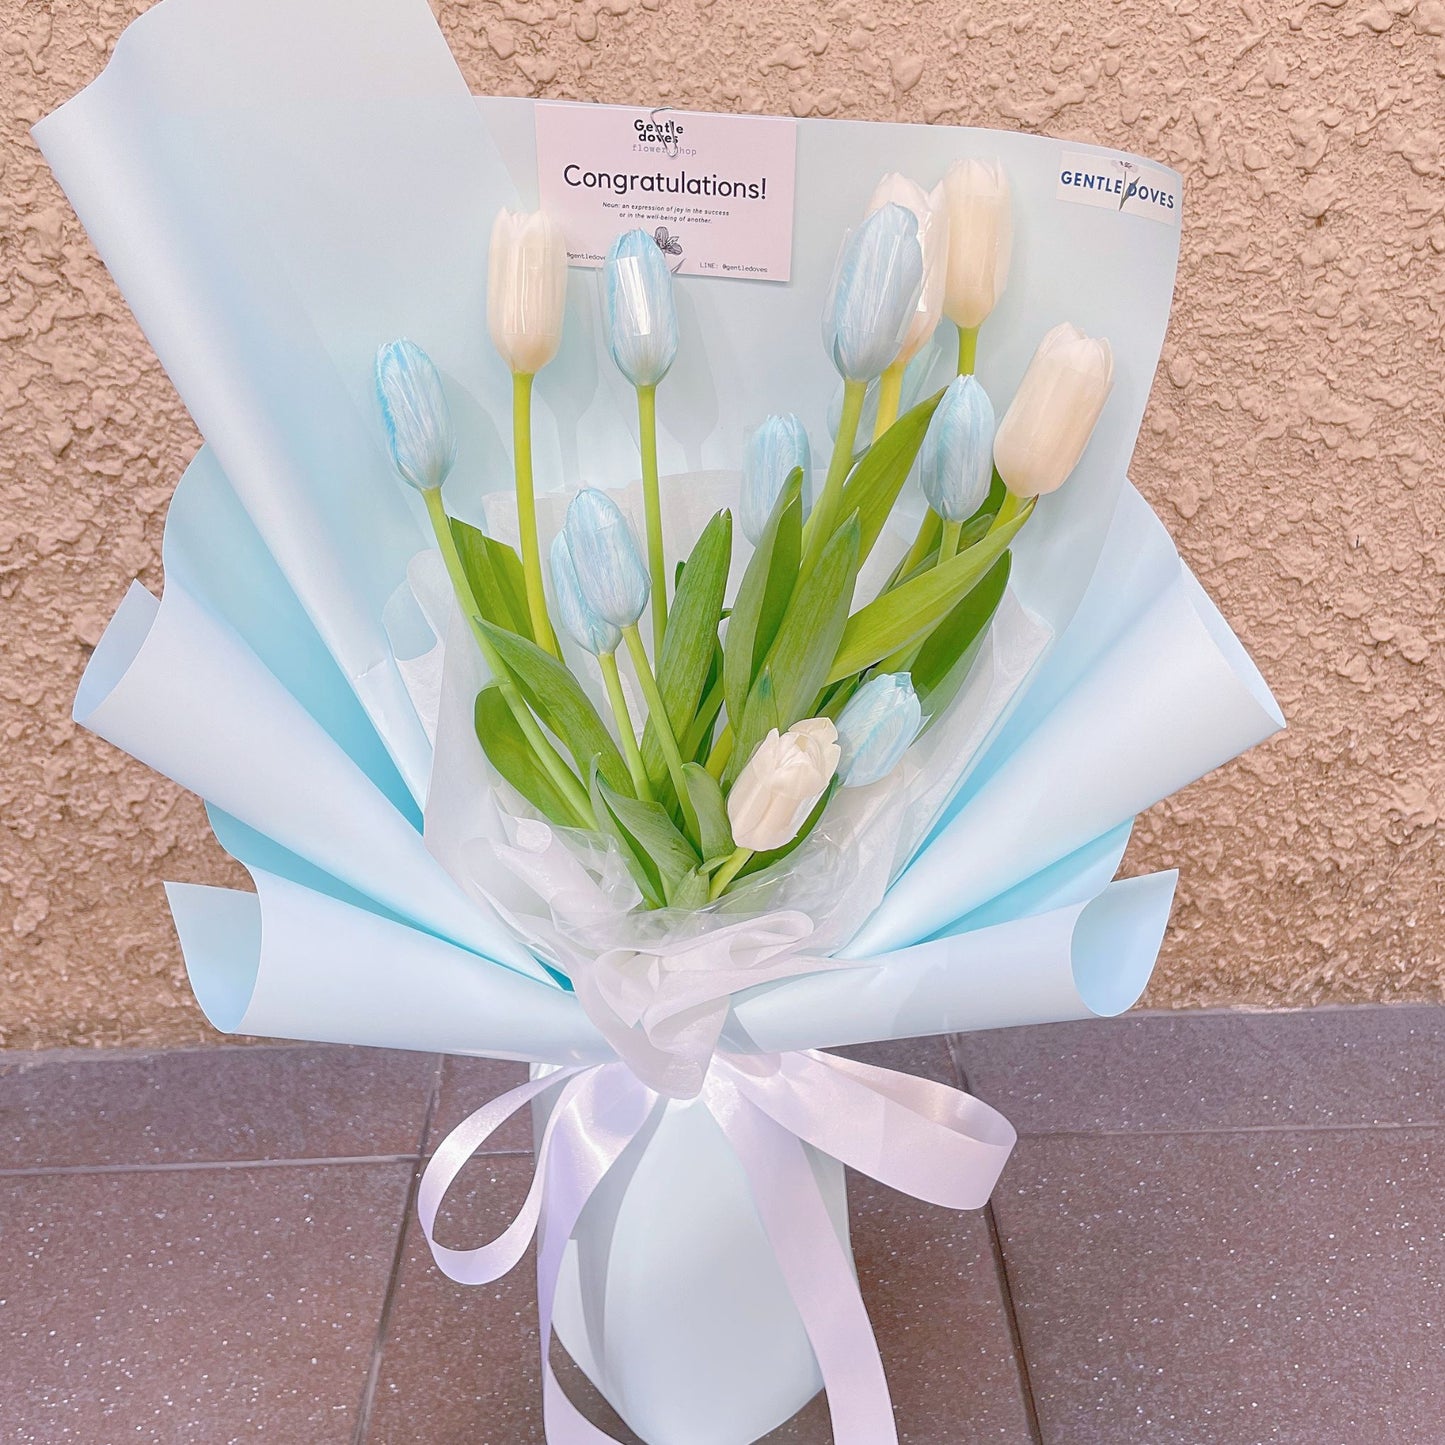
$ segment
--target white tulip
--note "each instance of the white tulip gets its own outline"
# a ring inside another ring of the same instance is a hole
[[[794,839],[836,772],[841,755],[834,723],[825,717],[799,721],[782,736],[774,728],[760,744],[734,783],[726,803],[733,836],[738,848],[761,852],[780,848]]]
[[[945,175],[942,185],[948,221],[948,258],[943,313],[961,329],[977,329],[994,308],[1006,284],[1012,245],[1011,201],[1007,178],[1000,163],[970,159],[956,162]]]
[[[489,259],[488,290],[488,324],[494,346],[515,374],[533,375],[554,358],[560,346],[566,291],[568,258],[561,227],[544,212],[522,213],[502,209],[493,226]]]
[[[917,305],[894,363],[907,364],[928,341],[937,327],[942,314],[949,256],[949,221],[942,184],[927,193],[917,182],[896,173],[890,173],[879,182],[868,205],[868,213],[872,214],[888,204],[896,204],[911,212],[916,219],[923,260],[922,285]]]
[[[1074,469],[1087,444],[1112,386],[1113,357],[1107,340],[1091,338],[1065,322],[1044,336],[995,435],[994,464],[1010,492],[1023,499],[1056,490]]]

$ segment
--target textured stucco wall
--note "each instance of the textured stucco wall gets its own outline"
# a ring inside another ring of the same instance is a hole
[[[1129,867],[1182,866],[1181,899],[1149,1001],[1155,1005],[1284,1004],[1439,996],[1445,939],[1440,878],[1445,746],[1441,743],[1445,260],[1445,5],[1439,0],[1244,0],[841,0],[826,6],[794,0],[441,0],[442,24],[477,91],[1034,129],[1143,151],[1186,172],[1186,224],[1175,315],[1133,473],[1276,687],[1293,731],[1156,810],[1140,824]],[[133,575],[157,589],[164,506],[197,436],[26,135],[28,125],[97,74],[120,31],[144,3],[0,1],[0,600],[0,811],[0,1044],[182,1041],[208,1033],[185,988],[159,880],[240,881],[207,835],[198,803],[69,724],[69,700],[102,623]]]

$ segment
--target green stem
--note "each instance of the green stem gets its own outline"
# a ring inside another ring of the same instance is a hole
[[[686,785],[682,759],[669,717],[636,623],[623,629],[623,636],[628,648],[671,779],[679,800],[686,826],[694,842],[700,842],[700,828],[696,812]]]
[[[957,555],[959,541],[963,528],[963,523],[950,521],[945,519],[943,523],[942,536],[936,565],[940,565]]]
[[[597,658],[610,704],[619,729],[622,748],[634,785],[636,796],[643,801],[653,801],[653,796],[620,679],[615,653],[599,653]]]
[[[958,375],[972,375],[975,370],[978,331],[977,327],[969,328],[959,327],[958,354]]]
[[[519,727],[538,760],[583,825],[596,829],[597,824],[588,796],[575,775],[546,738],[506,666],[480,624],[480,612],[452,533],[438,487],[423,493],[432,526],[457,598],[493,678]]]
[[[1021,498],[1007,490],[990,527],[990,531],[997,530],[1011,521],[1021,512],[1031,507],[1035,499],[1027,499]]]
[[[713,876],[709,889],[709,902],[714,902],[720,897],[753,855],[753,850],[739,847],[717,871]]]
[[[841,415],[826,479],[821,493],[805,528],[805,545],[801,572],[804,576],[817,561],[824,547],[837,526],[843,486],[852,463],[857,432],[866,394],[866,382],[846,380]]]
[[[714,744],[705,765],[707,770],[716,780],[721,781],[722,776],[731,758],[734,746],[734,736],[730,723],[726,723]]]
[[[926,512],[911,548],[898,570],[896,576],[899,581],[904,580],[925,562],[934,552],[938,545],[935,534],[936,514],[931,511]]]
[[[904,363],[896,362],[885,369],[880,378],[877,411],[872,441],[877,441],[895,422],[899,414],[904,373]]]
[[[662,525],[656,438],[656,387],[637,387],[646,528],[646,536],[651,588],[652,622],[654,655],[660,658],[667,619],[667,571]]]
[[[515,373],[513,377],[513,430],[515,486],[522,560],[529,616],[534,642],[560,661],[561,653],[548,616],[541,564],[536,518],[531,429],[531,404],[533,375],[526,373]]]

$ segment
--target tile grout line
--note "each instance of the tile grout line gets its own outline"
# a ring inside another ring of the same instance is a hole
[[[1157,1138],[1182,1137],[1242,1136],[1264,1134],[1293,1134],[1306,1135],[1347,1133],[1416,1132],[1438,1133],[1445,1124],[1441,1122],[1410,1122],[1313,1124],[1289,1123],[1274,1125],[1254,1125],[1159,1128],[1113,1128],[1040,1130],[1018,1129],[1019,1139]]]
[[[372,1355],[362,1393],[352,1445],[364,1445],[369,1433],[384,1352],[389,1332],[401,1270],[403,1266],[411,1216],[414,1208],[427,1147],[438,1104],[446,1055],[437,1055],[432,1082],[421,1126],[412,1174],[406,1193],[402,1213],[398,1223],[395,1249],[373,1343]]]
[[[365,1156],[297,1157],[265,1159],[209,1160],[144,1163],[65,1165],[41,1165],[0,1169],[0,1178],[25,1178],[51,1176],[159,1173],[213,1170],[217,1171],[328,1166],[359,1166],[410,1162],[416,1156],[408,1153]]]
[[[990,1199],[983,1209],[1009,1333],[1015,1357],[1023,1403],[1030,1432],[1034,1445],[1045,1445],[1029,1364],[1024,1346],[1011,1279],[993,1205]]]
[[[415,1163],[419,1156],[414,1153],[366,1156],[338,1156],[306,1158],[215,1160],[138,1164],[46,1165],[20,1168],[0,1168],[0,1179],[54,1176],[133,1174],[202,1171],[220,1171],[282,1168],[343,1167],[408,1163]],[[477,1151],[486,1157],[517,1157],[531,1154],[532,1150],[514,1149]]]
[[[982,1207],[998,1286],[1015,1363],[1020,1393],[1027,1423],[1033,1445],[1045,1445],[1034,1394],[1030,1370],[1026,1355],[1001,1239],[991,1199]],[[969,1082],[961,1051],[961,1036],[955,1034],[947,1036],[947,1049],[957,1084],[965,1093],[969,1093]]]

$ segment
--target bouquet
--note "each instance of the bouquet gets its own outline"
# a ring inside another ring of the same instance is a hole
[[[823,1052],[849,1043],[1122,1011],[1142,992],[1166,922],[1174,875],[1112,881],[1135,813],[1281,725],[1264,683],[1123,473],[1163,331],[1177,240],[1149,207],[1178,179],[1138,161],[1033,138],[941,129],[800,122],[792,282],[687,275],[667,227],[620,224],[597,274],[570,262],[567,227],[523,198],[535,152],[533,104],[467,96],[425,6],[410,0],[166,0],[129,31],[105,75],[36,134],[207,438],[167,518],[164,599],[132,587],[81,680],[76,719],[202,795],[219,840],[251,872],[256,893],[171,884],[169,897],[197,998],[221,1030],[525,1059],[530,1081],[481,1107],[437,1149],[418,1190],[420,1218],[441,1269],[474,1284],[512,1268],[536,1235],[547,1432],[555,1442],[599,1440],[551,1375],[552,1332],[646,1440],[746,1445],[826,1388],[838,1441],[895,1440],[887,1387],[848,1254],[843,1164],[958,1209],[984,1203],[1014,1142],[1007,1120],[969,1095]],[[528,1105],[536,1111],[538,1174],[521,1214],[497,1240],[468,1250],[437,1239],[446,1188],[497,1126]],[[1066,213],[1083,167],[1111,200]]]
[[[595,487],[576,492],[542,559],[531,443],[532,382],[561,346],[568,263],[564,234],[548,214],[499,213],[490,239],[490,337],[512,374],[516,548],[447,514],[442,489],[459,456],[442,378],[423,347],[407,339],[382,345],[375,366],[379,410],[397,477],[422,494],[449,589],[486,676],[460,698],[490,769],[474,802],[473,841],[503,835],[469,874],[646,1084],[667,1096],[699,1093],[733,993],[740,988],[831,966],[952,794],[968,752],[924,744],[932,728],[957,737],[989,705],[969,674],[1007,586],[1011,544],[1043,495],[1060,487],[1082,454],[1111,387],[1111,349],[1062,323],[1046,334],[996,435],[993,403],[973,372],[978,332],[1006,278],[1010,222],[1007,178],[998,166],[961,160],[931,194],[899,175],[884,177],[840,257],[823,333],[842,386],[830,458],[815,497],[807,426],[794,414],[768,416],[747,437],[736,505],[743,540],[752,548],[733,596],[734,514],[727,506],[709,516],[685,560],[667,556],[656,442],[657,397],[679,347],[673,280],[662,244],[642,228],[618,236],[600,277],[608,351],[635,394],[641,442],[641,545],[618,501]],[[862,579],[914,465],[927,506],[911,544],[871,588]],[[900,397],[916,389],[944,315],[958,331],[957,378],[899,417]]]

